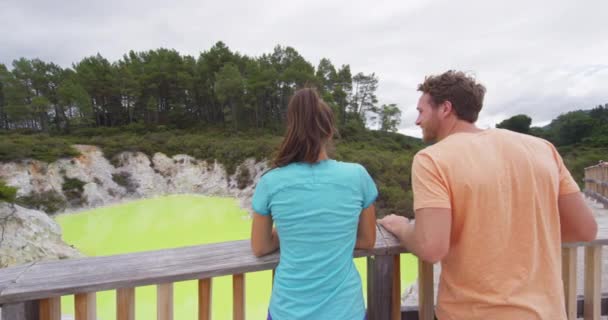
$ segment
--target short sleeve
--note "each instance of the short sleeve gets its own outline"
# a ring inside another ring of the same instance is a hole
[[[378,195],[378,191],[375,183],[365,168],[361,165],[361,182],[363,194],[363,208],[367,208],[374,203]]]
[[[565,165],[562,158],[559,153],[551,143],[552,151],[558,167],[559,173],[559,195],[571,194],[572,193],[580,192],[580,189],[578,185],[571,175],[571,174]]]
[[[252,198],[252,207],[253,211],[257,213],[262,215],[266,215],[270,214],[270,196],[268,182],[263,175],[258,182],[255,189],[254,194]]]
[[[414,202],[414,210],[426,208],[451,208],[450,193],[449,188],[445,179],[437,165],[428,154],[421,154],[419,153],[414,156],[412,167],[412,183]]]

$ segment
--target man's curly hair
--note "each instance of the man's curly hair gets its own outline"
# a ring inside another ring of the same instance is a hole
[[[429,94],[431,98],[433,107],[446,101],[450,101],[459,119],[474,123],[477,119],[483,104],[483,98],[487,89],[481,84],[477,83],[473,77],[467,75],[460,71],[450,70],[442,74],[427,76],[424,82],[418,85],[418,91]]]

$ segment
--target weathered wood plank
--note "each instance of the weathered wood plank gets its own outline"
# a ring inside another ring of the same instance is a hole
[[[601,297],[600,293],[601,279],[601,247],[598,246],[585,247],[585,273],[584,304],[584,320],[600,320],[600,311]]]
[[[245,320],[245,274],[234,274],[233,277],[233,320]]]
[[[577,256],[577,247],[571,248],[562,248],[562,276],[563,280],[565,301],[567,317],[570,320],[577,320],[577,266],[576,262]]]
[[[381,255],[367,257],[367,297],[368,305],[367,312],[368,320],[376,320],[393,319],[391,316],[393,309],[392,305],[396,300],[392,298],[396,291],[393,290],[394,262],[393,256]],[[399,308],[400,306],[400,298],[399,300]]]
[[[373,255],[383,255],[390,254],[390,250],[400,250],[404,252],[406,251],[401,248],[388,248],[386,244],[385,238],[383,232],[389,233],[384,228],[377,224],[376,227],[376,239],[375,244],[373,249],[365,250],[359,249],[354,251],[354,257],[363,257]]]
[[[103,257],[94,257],[55,261],[41,262],[34,265],[21,276],[18,283],[10,283],[0,294],[0,304],[40,298],[45,298],[49,296],[73,294],[78,292],[101,291],[124,287],[132,287],[179,281],[271,269],[278,263],[278,254],[257,258],[251,254],[248,240],[207,245]]]
[[[382,236],[383,245],[384,249],[382,252],[375,252],[376,256],[381,254],[386,255],[391,255],[403,253],[408,252],[402,248],[400,244],[399,240],[395,237],[390,232],[380,225],[377,225],[378,229],[376,233]],[[377,239],[376,248],[379,244],[378,237],[377,235]]]
[[[117,320],[135,320],[135,288],[123,288],[116,290],[117,316]]]
[[[590,190],[585,190],[585,192],[584,192],[588,197],[592,198],[597,201],[601,203],[606,207],[608,204],[608,196],[605,196],[597,192]]]
[[[2,305],[2,315],[1,319],[10,320],[40,320],[40,314],[39,301],[38,300],[34,301],[29,301],[13,304]]]
[[[603,293],[601,296],[601,315],[604,316],[608,315],[608,293]],[[577,314],[578,318],[583,318],[584,316],[584,296],[580,295],[579,295],[577,299],[578,310]]]
[[[258,258],[251,253],[249,240],[245,240],[162,250],[101,257],[92,257],[55,261],[39,262],[28,266],[0,269],[0,305],[40,299],[55,296],[117,289],[205,278],[272,269],[277,266],[279,255],[276,253]],[[381,227],[377,228],[376,248],[369,250],[356,250],[353,256],[389,255],[407,252],[399,244],[398,240]],[[608,228],[600,228],[597,240],[591,244],[608,244]],[[588,242],[583,244],[566,244],[566,246],[590,245]]]
[[[211,320],[212,296],[212,278],[208,278],[206,279],[202,279],[198,281],[198,320]]]
[[[34,263],[29,263],[29,264],[0,269],[0,292],[1,292],[11,285],[15,284],[23,273],[29,269]]]
[[[278,253],[258,258],[251,253],[249,240],[237,241],[146,252],[110,256],[81,258],[57,261],[38,262],[25,269],[21,268],[16,269],[8,268],[0,270],[0,279],[4,279],[5,288],[0,293],[0,304],[39,299],[51,296],[75,294],[75,293],[101,291],[127,287],[133,287],[205,278],[272,269],[278,264]],[[377,232],[377,248],[370,250],[356,250],[353,256],[366,256],[374,254],[387,254],[391,252],[406,252],[401,246],[386,247],[382,236]]]
[[[173,320],[173,283],[164,283],[166,284],[161,284],[157,286],[157,320]]]
[[[53,297],[51,298],[43,299],[39,301],[40,316],[40,320],[61,320],[61,297]]]
[[[434,320],[434,286],[433,265],[429,263],[419,260],[418,265],[419,300],[418,299],[419,307],[419,319],[424,320]]]
[[[96,292],[91,292],[89,293],[81,293],[75,295],[75,320],[96,320]]]
[[[401,320],[401,286],[400,263],[400,255],[394,255],[393,258],[392,290],[391,313],[391,320]]]

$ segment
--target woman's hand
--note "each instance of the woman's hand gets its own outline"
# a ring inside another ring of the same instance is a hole
[[[271,215],[262,215],[254,212],[253,217],[251,239],[251,246],[253,254],[258,257],[271,253],[279,248],[279,240],[277,232],[275,228],[273,228],[273,221]]]

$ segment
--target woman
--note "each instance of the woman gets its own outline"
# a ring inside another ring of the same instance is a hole
[[[378,194],[375,184],[365,169],[359,164],[340,162],[328,158],[327,147],[336,132],[333,115],[330,108],[321,100],[315,90],[306,88],[297,91],[290,100],[287,113],[287,131],[273,166],[258,182],[253,198],[252,251],[258,257],[276,250],[280,246],[280,261],[275,275],[268,319],[283,320],[313,319],[318,320],[365,319],[365,311],[360,278],[353,262],[353,248],[373,249],[375,241],[375,210],[373,204]]]

